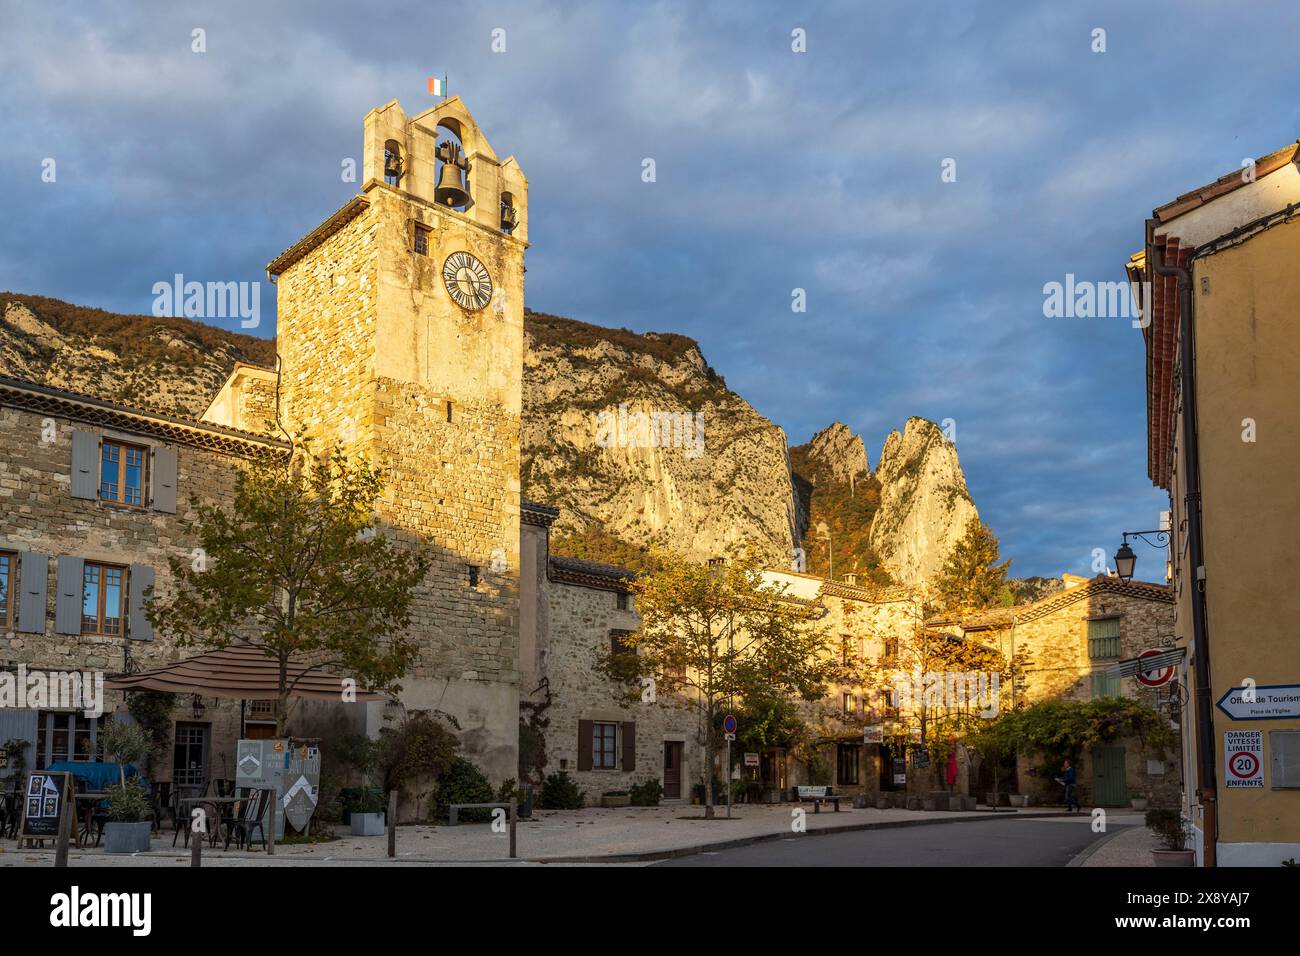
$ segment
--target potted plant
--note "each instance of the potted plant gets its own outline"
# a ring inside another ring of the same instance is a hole
[[[119,772],[119,782],[106,790],[109,809],[103,832],[103,844],[106,853],[130,853],[143,852],[149,850],[152,825],[152,811],[144,787],[135,779],[127,781],[124,765],[140,763],[150,752],[151,742],[147,733],[137,724],[115,719],[107,721],[99,736],[105,756],[116,762]]]
[[[1147,828],[1151,830],[1160,844],[1160,848],[1152,850],[1154,865],[1158,867],[1194,867],[1195,851],[1187,848],[1189,834],[1187,825],[1179,809],[1158,807],[1146,810],[1145,821]]]
[[[633,784],[629,791],[632,805],[641,806],[658,806],[663,796],[663,788],[659,780],[651,778],[637,784]]]
[[[1141,791],[1135,791],[1131,798],[1131,805],[1133,810],[1143,811],[1147,809],[1148,804],[1148,800],[1145,794]]]
[[[631,805],[631,796],[628,790],[610,790],[602,793],[601,800],[601,806],[607,808],[627,807]]]
[[[1010,804],[1014,808],[1024,808],[1028,806],[1029,796],[1026,794],[1007,794]]]
[[[338,746],[338,760],[358,772],[362,780],[362,786],[349,796],[347,809],[351,834],[357,836],[376,836],[385,833],[385,799],[383,789],[374,785],[373,780],[380,767],[381,746],[379,741],[360,735],[354,735],[340,739]]]

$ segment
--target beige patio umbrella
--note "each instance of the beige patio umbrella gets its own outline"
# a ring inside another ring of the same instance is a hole
[[[115,690],[146,690],[244,700],[274,700],[279,695],[279,663],[254,644],[232,644],[224,648],[188,658],[135,674],[124,674],[105,680],[105,688]],[[291,659],[287,667],[289,697],[342,701],[346,689],[349,699],[358,702],[390,701],[389,695],[358,688],[345,688],[345,678]]]

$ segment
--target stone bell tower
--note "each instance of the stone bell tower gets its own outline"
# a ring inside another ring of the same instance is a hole
[[[278,333],[283,421],[385,466],[388,481],[380,518],[399,538],[430,550],[436,563],[417,599],[413,632],[422,653],[401,694],[408,707],[436,708],[458,718],[465,753],[496,781],[516,775],[519,678],[520,413],[522,396],[524,255],[527,244],[527,180],[513,156],[500,161],[457,96],[409,119],[395,100],[364,117],[363,191],[267,267],[278,283]]]

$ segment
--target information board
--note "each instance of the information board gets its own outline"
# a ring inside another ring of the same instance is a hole
[[[26,789],[22,796],[22,820],[19,836],[34,839],[53,839],[57,837],[65,801],[71,798],[72,789],[71,774],[64,772],[39,772],[29,775]]]

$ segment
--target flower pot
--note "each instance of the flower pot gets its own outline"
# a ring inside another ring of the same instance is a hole
[[[962,812],[965,808],[965,802],[963,796],[959,794],[949,794],[948,798],[947,810]]]
[[[1175,850],[1153,849],[1152,852],[1154,867],[1192,867],[1195,863],[1195,851],[1190,849],[1182,850]]]
[[[1135,810],[1144,810],[1147,808],[1148,802],[1147,798],[1142,798],[1136,797],[1131,799],[1131,807]]]
[[[1023,808],[1028,806],[1028,795],[1022,794],[1009,794],[1008,798],[1012,807]]]
[[[106,853],[130,853],[145,852],[150,849],[151,821],[130,822],[110,821],[103,825],[103,848]]]
[[[878,793],[875,798],[875,807],[878,809],[883,810],[891,808],[892,804],[890,796],[886,793]]]
[[[601,795],[601,806],[607,808],[627,807],[631,805],[631,797],[629,793],[622,795]]]
[[[351,834],[357,836],[376,836],[385,834],[385,816],[384,812],[370,813],[353,812],[350,819]]]

